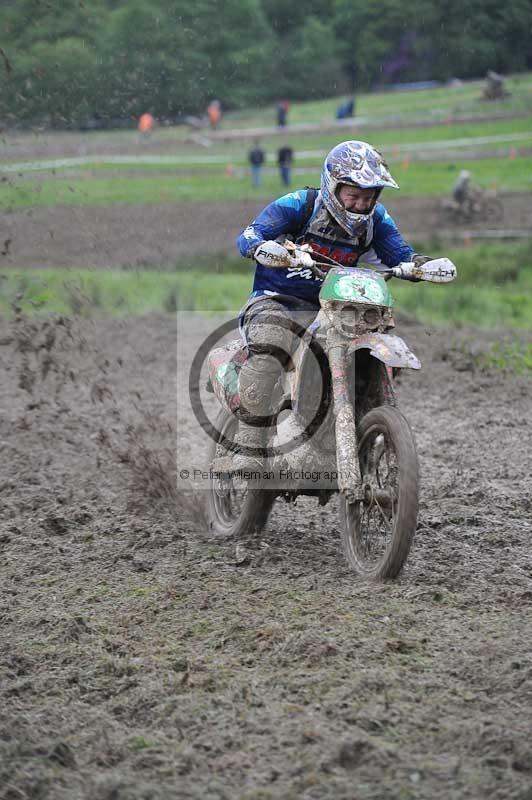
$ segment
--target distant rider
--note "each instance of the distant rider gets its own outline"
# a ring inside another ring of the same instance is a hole
[[[471,181],[472,176],[470,170],[461,170],[457,180],[453,188],[453,199],[456,205],[456,210],[463,213],[468,217],[478,212],[480,208],[481,189]]]
[[[266,441],[266,429],[258,424],[271,414],[271,399],[275,385],[294,348],[292,333],[281,324],[291,319],[306,329],[319,312],[319,294],[322,283],[304,264],[295,265],[289,251],[282,243],[288,236],[298,244],[308,243],[314,252],[328,256],[345,266],[353,266],[361,259],[376,268],[397,266],[400,262],[412,261],[418,266],[431,259],[415,252],[403,239],[394,221],[378,199],[383,187],[398,188],[381,154],[369,144],[359,141],[346,141],[334,147],[325,159],[321,175],[320,190],[300,189],[277,199],[262,210],[257,217],[239,236],[237,245],[241,255],[257,260],[252,293],[241,313],[241,327],[246,339],[249,356],[240,373],[239,386],[242,409],[241,420],[236,440],[237,444],[256,453],[256,457],[239,451],[233,461],[233,469],[254,469],[261,465]]]

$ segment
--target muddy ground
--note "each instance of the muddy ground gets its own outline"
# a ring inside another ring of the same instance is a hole
[[[481,370],[478,354],[484,343],[475,333],[446,336],[411,323],[402,325],[403,335],[424,361],[423,371],[402,377],[399,398],[417,437],[422,477],[421,509],[416,544],[402,577],[393,584],[368,585],[354,579],[340,552],[336,512],[332,504],[319,510],[311,500],[275,507],[267,529],[257,538],[222,544],[208,540],[197,508],[188,495],[175,497],[176,323],[171,315],[131,320],[51,321],[3,320],[0,324],[1,490],[0,561],[3,600],[0,615],[0,799],[109,800],[194,798],[442,798],[532,798],[532,558],[530,381]],[[196,423],[178,410],[179,445],[199,441]],[[190,344],[180,341],[177,364],[185,370],[191,358]]]
[[[177,263],[193,264],[199,254],[204,261],[206,255],[236,255],[234,239],[265,204],[262,200],[229,203],[181,203],[143,206],[75,207],[56,207],[4,214],[0,223],[0,267],[114,267],[130,269],[158,266],[167,267]],[[440,198],[386,198],[386,205],[408,241],[430,244],[434,239],[461,244],[470,242],[479,234],[485,234],[487,228],[532,234],[532,207],[529,194],[503,195],[501,218],[456,224],[442,211]]]

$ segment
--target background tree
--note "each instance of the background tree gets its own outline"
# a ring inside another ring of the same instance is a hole
[[[0,119],[5,122],[28,121],[61,125],[78,124],[96,114],[120,121],[150,110],[158,117],[174,120],[188,113],[202,113],[210,99],[218,98],[226,109],[275,101],[281,97],[296,99],[318,98],[402,81],[480,77],[490,68],[502,72],[532,69],[532,2],[517,0],[503,6],[494,0],[449,0],[445,5],[433,0],[309,0],[302,5],[287,0],[197,0],[193,5],[187,0],[53,0],[3,0],[0,6]]]

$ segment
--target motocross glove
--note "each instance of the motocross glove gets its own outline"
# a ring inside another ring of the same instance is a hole
[[[417,268],[430,261],[434,259],[431,257],[420,254],[414,254],[411,259],[411,260]]]
[[[255,260],[260,264],[267,267],[275,268],[292,266],[293,260],[286,247],[276,241],[270,240],[261,243],[256,249],[254,253]]]
[[[314,262],[309,252],[301,250],[297,250],[295,254],[291,259],[292,263],[291,265],[295,267],[304,267],[306,268],[313,267]]]
[[[401,278],[413,282],[420,282],[421,279],[415,275],[415,271],[425,263],[432,260],[431,257],[418,254],[413,254],[411,261],[412,267],[410,268],[405,265],[401,266]]]

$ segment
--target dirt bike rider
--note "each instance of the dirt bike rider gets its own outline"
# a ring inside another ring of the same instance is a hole
[[[265,421],[271,413],[270,404],[275,385],[294,348],[294,337],[286,326],[286,319],[292,319],[305,328],[314,320],[319,310],[319,294],[322,283],[305,264],[305,253],[296,260],[281,242],[290,236],[297,244],[309,244],[314,252],[328,256],[345,266],[354,266],[360,259],[378,269],[379,265],[391,267],[403,262],[426,263],[430,258],[416,253],[403,239],[394,221],[378,199],[383,188],[398,188],[381,154],[369,144],[361,141],[346,141],[335,146],[326,157],[321,174],[320,190],[302,189],[280,197],[263,209],[257,217],[238,237],[237,246],[243,256],[256,259],[256,267],[252,293],[241,313],[241,329],[246,340],[249,356],[240,373],[239,386],[242,409],[236,443],[241,449],[233,458],[233,469],[250,470],[262,465],[266,440]],[[297,433],[298,419],[294,416],[293,422]],[[405,279],[416,279],[404,274]]]
[[[456,209],[467,214],[474,213],[479,210],[478,204],[480,193],[479,187],[472,183],[470,170],[461,170],[457,180],[453,188],[453,200],[456,205]]]

